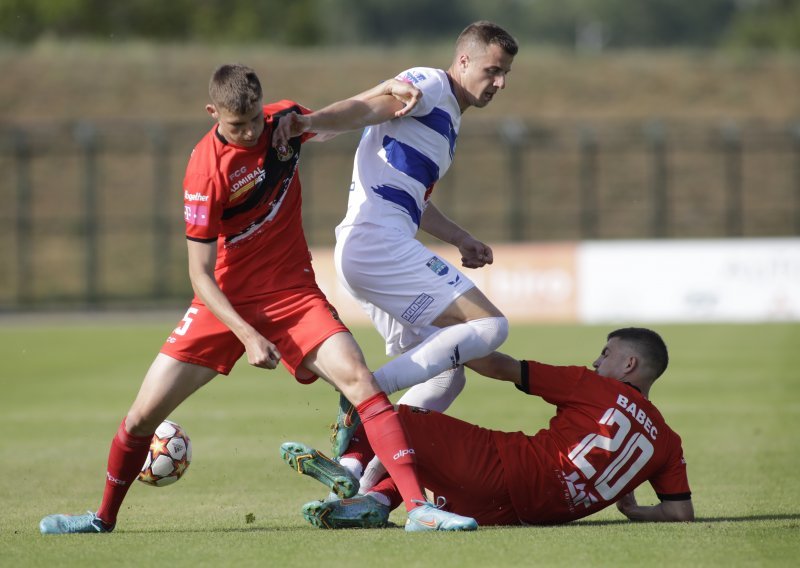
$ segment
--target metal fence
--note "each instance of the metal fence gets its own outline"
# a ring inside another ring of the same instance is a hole
[[[509,120],[498,123],[468,116],[461,131],[455,163],[432,196],[441,209],[485,242],[605,239],[750,237],[800,235],[800,123],[680,121],[557,121]],[[183,231],[181,181],[192,145],[210,128],[207,122],[141,122],[112,120],[91,122],[0,124],[0,203],[0,264],[0,311],[71,307],[144,306],[184,301],[190,296]],[[323,144],[307,144],[301,167],[304,195],[304,224],[311,246],[333,244],[333,229],[344,213],[357,134],[348,134]]]

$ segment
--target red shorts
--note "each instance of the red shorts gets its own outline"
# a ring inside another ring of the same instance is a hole
[[[492,431],[437,412],[409,406],[399,405],[399,415],[411,445],[415,451],[417,466],[422,484],[437,496],[444,496],[447,502],[446,510],[475,518],[480,525],[519,525],[520,521],[513,507],[499,455],[496,448]]]
[[[349,332],[348,328],[339,320],[337,313],[319,289],[302,289],[272,294],[252,303],[235,304],[234,308],[245,320],[276,346],[281,355],[281,362],[298,381],[305,384],[315,381],[317,377],[300,365],[305,357],[329,337],[340,332]],[[219,321],[204,304],[195,298],[186,314],[162,347],[161,352],[178,360],[207,367],[227,375],[245,351],[244,346],[229,328]]]

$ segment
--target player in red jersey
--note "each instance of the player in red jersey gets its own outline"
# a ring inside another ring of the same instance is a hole
[[[695,518],[680,439],[649,400],[650,387],[667,367],[668,352],[659,334],[644,328],[625,328],[611,332],[599,358],[593,364],[595,371],[576,366],[553,366],[531,361],[521,361],[498,353],[470,365],[481,374],[514,383],[520,391],[541,397],[558,408],[548,427],[531,436],[520,432],[492,431],[436,412],[401,405],[400,418],[417,452],[423,485],[447,501],[445,508],[474,518],[482,525],[557,524],[579,519],[615,503],[630,520],[665,521],[690,521]],[[311,523],[325,528],[382,526],[388,519],[389,510],[400,503],[393,480],[388,476],[355,499],[311,502],[304,507],[304,514]],[[662,502],[654,506],[639,506],[633,495],[634,488],[648,480]],[[373,456],[367,442],[356,433],[346,455],[364,464]]]
[[[468,530],[476,528],[474,520],[443,511],[426,502],[417,475],[413,449],[409,444],[397,414],[366,365],[361,350],[317,286],[302,226],[300,185],[297,169],[302,144],[313,137],[309,135],[296,138],[278,153],[271,144],[273,130],[288,112],[311,112],[291,100],[263,105],[261,83],[253,70],[241,65],[223,65],[213,73],[209,86],[210,104],[205,108],[216,123],[193,150],[184,179],[184,203],[190,279],[196,295],[185,316],[166,341],[146,375],[138,395],[111,442],[105,490],[99,511],[82,515],[50,515],[39,522],[42,534],[111,532],[124,497],[140,471],[155,429],[180,403],[219,373],[228,374],[243,353],[252,366],[273,370],[280,361],[299,381],[306,383],[322,376],[355,404],[377,452],[398,482],[409,513],[408,530]],[[355,102],[384,97],[395,116],[401,116],[413,107],[420,93],[408,84],[393,79],[352,98]]]

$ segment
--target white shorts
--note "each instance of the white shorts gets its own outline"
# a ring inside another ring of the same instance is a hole
[[[432,323],[453,301],[475,286],[472,282],[454,265],[436,255],[417,240],[396,229],[369,224],[337,227],[337,239],[334,257],[338,277],[343,286],[358,300],[386,341],[386,355],[398,355],[426,338],[437,329]]]

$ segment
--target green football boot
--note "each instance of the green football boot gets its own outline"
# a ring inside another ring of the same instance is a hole
[[[340,498],[347,498],[356,495],[359,488],[359,481],[345,468],[318,451],[299,442],[286,442],[281,445],[281,457],[290,467],[299,473],[307,475],[319,481],[328,487],[330,491]]]
[[[345,396],[340,394],[339,407],[336,422],[332,425],[331,442],[334,459],[339,459],[345,452],[356,429],[361,423],[360,417],[355,408]]]
[[[361,495],[353,498],[329,501],[313,501],[303,506],[302,511],[303,517],[313,526],[324,529],[369,528],[387,527],[390,511],[389,507],[380,503],[369,495]]]

